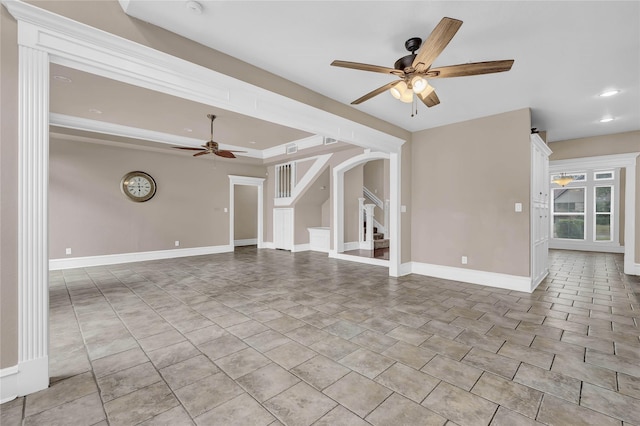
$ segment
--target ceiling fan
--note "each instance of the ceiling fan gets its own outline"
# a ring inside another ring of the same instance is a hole
[[[239,151],[223,150],[219,149],[219,144],[213,140],[213,123],[217,116],[211,114],[207,114],[207,116],[211,121],[211,133],[210,140],[204,145],[202,145],[202,148],[190,147],[173,147],[173,148],[186,150],[201,151],[194,154],[193,157],[201,156],[207,154],[213,154],[221,157],[228,158],[235,158],[237,157],[233,154],[234,152],[243,153],[247,151]]]
[[[333,61],[330,65],[341,67],[373,72],[389,74],[399,77],[399,79],[376,89],[350,103],[356,105],[368,100],[387,90],[396,98],[403,102],[410,103],[414,101],[414,94],[429,108],[441,103],[433,87],[428,83],[427,79],[445,78],[485,74],[509,71],[515,60],[503,60],[462,64],[435,68],[431,68],[432,64],[456,34],[462,24],[462,21],[445,17],[439,23],[424,42],[419,38],[411,38],[405,42],[405,48],[412,53],[397,60],[393,68],[338,60]]]

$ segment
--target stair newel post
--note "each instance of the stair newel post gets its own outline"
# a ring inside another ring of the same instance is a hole
[[[366,225],[365,240],[368,250],[373,250],[374,246],[373,232],[374,212],[375,204],[365,204],[366,216]]]
[[[358,233],[359,235],[359,244],[362,245],[362,244],[365,240],[365,231],[364,233],[365,220],[364,213],[365,215],[364,208],[364,204],[365,198],[358,198],[359,206],[358,211],[359,219],[358,217],[359,229]]]

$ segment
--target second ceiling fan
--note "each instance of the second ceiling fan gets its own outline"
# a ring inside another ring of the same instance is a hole
[[[236,158],[233,152],[242,153],[246,153],[246,151],[239,151],[223,150],[219,149],[219,144],[213,140],[213,123],[216,118],[216,116],[212,114],[207,114],[207,117],[211,120],[210,135],[210,140],[206,142],[207,143],[200,148],[192,147],[172,147],[178,149],[196,151],[200,151],[193,155],[194,157],[201,156],[207,154],[213,154],[221,157],[228,158]]]
[[[389,74],[399,77],[400,79],[384,85],[351,102],[352,106],[359,104],[389,90],[395,98],[407,103],[413,102],[414,93],[428,108],[441,103],[433,87],[429,85],[428,79],[445,78],[494,73],[509,71],[515,60],[503,60],[471,63],[432,68],[431,65],[455,35],[462,24],[460,20],[445,17],[439,23],[424,42],[419,38],[411,38],[405,42],[406,49],[412,53],[397,60],[393,68],[338,60],[333,61],[330,65],[372,72]]]

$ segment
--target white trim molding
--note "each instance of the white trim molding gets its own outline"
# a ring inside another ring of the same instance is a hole
[[[304,244],[294,244],[292,249],[291,252],[293,253],[298,252],[309,251],[311,250],[309,242]]]
[[[50,113],[50,124],[57,127],[103,134],[148,141],[158,142],[164,144],[197,147],[202,146],[203,140],[156,131],[101,121],[55,113]],[[220,143],[220,149],[244,151],[236,156],[263,159],[267,159],[280,155],[286,154],[286,146],[293,143],[301,150],[323,145],[323,137],[318,135],[313,136],[261,150]]]
[[[48,264],[48,210],[49,126],[49,56],[46,52],[19,44],[19,89],[18,146],[18,350],[18,375],[17,379],[19,396],[47,388],[49,384],[48,369],[48,317],[49,313]],[[25,38],[19,27],[19,40]]]
[[[233,252],[233,245],[222,245],[220,246],[214,246],[176,249],[116,254],[102,255],[82,257],[53,259],[49,260],[49,270],[58,270],[78,268],[145,261],[204,255]]]
[[[371,258],[359,256],[349,255],[342,253],[338,253],[334,250],[330,250],[327,257],[334,258],[340,260],[344,260],[353,262],[385,267],[389,269],[389,261],[387,260],[375,258]]]
[[[355,256],[338,257],[346,250],[344,239],[344,175],[346,171],[366,162],[379,159],[388,159],[390,166],[389,178],[390,182],[389,223],[387,230],[390,242],[389,251],[389,261],[383,261],[385,265],[389,267],[389,275],[395,277],[399,276],[401,253],[401,225],[400,221],[401,197],[401,152],[373,152],[368,149],[362,154],[348,159],[333,168],[333,185],[332,189],[333,205],[333,247],[330,253],[332,257],[341,258],[347,260],[357,261],[362,258]]]
[[[234,240],[234,247],[244,246],[257,245],[258,240],[257,238],[254,238],[250,239],[244,239]]]
[[[585,242],[581,240],[577,242],[567,240],[549,239],[549,249],[570,250],[597,252],[610,253],[625,253],[625,247],[618,244],[594,242]]]
[[[14,365],[0,370],[0,404],[10,401],[14,399],[18,396],[18,374],[19,370],[18,365]]]
[[[635,250],[636,240],[635,236],[636,214],[636,163],[640,152],[620,154],[550,161],[549,173],[557,173],[568,170],[575,170],[583,168],[601,169],[625,167],[625,208],[624,215],[625,219],[624,240],[624,273],[630,275],[640,275],[636,267],[635,258]]]
[[[235,221],[235,201],[234,203],[235,191],[234,186],[237,185],[253,186],[257,187],[257,239],[256,244],[258,249],[263,248],[263,240],[264,236],[263,232],[264,224],[264,197],[263,193],[264,189],[264,178],[260,178],[234,175],[228,175],[230,181],[229,194],[229,245],[234,246],[235,239],[234,235],[235,231],[234,227]]]
[[[531,293],[537,285],[532,284],[531,277],[519,276],[476,270],[416,262],[411,262],[411,272],[416,274],[421,275],[444,279],[505,289]]]

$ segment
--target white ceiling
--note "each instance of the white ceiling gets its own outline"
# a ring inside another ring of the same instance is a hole
[[[185,1],[119,0],[129,15],[161,27],[247,62],[346,104],[366,93],[393,80],[391,76],[329,66],[336,59],[393,67],[395,60],[407,53],[403,43],[410,37],[426,38],[442,17],[447,16],[465,21],[456,36],[434,63],[433,67],[489,60],[515,59],[512,71],[500,74],[432,80],[442,104],[429,109],[419,104],[419,114],[412,118],[409,106],[384,93],[354,108],[411,131],[415,131],[526,107],[532,108],[532,126],[545,130],[550,141],[631,131],[640,129],[640,1],[478,1],[468,2],[446,1],[201,1],[202,14],[193,13]],[[621,90],[617,96],[600,98],[599,93],[612,88]],[[599,123],[604,116],[614,116],[613,122]]]

